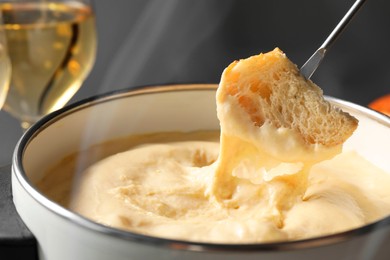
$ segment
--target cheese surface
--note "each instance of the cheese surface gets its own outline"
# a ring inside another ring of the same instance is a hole
[[[303,197],[292,192],[294,185],[288,186],[285,181],[273,182],[280,171],[298,182],[300,176],[294,176],[294,172],[303,165],[287,164],[282,166],[275,172],[270,172],[262,180],[252,176],[251,164],[243,162],[234,173],[234,192],[231,198],[220,201],[216,200],[212,188],[215,183],[215,174],[218,163],[220,145],[218,141],[203,140],[193,141],[186,141],[148,144],[137,146],[129,150],[106,158],[89,167],[83,174],[77,190],[72,196],[69,206],[74,211],[99,223],[117,228],[148,235],[167,238],[220,243],[248,243],[293,240],[326,235],[355,228],[379,219],[389,214],[390,210],[390,175],[370,163],[353,151],[341,153],[333,158],[314,165],[307,174],[308,182]]]

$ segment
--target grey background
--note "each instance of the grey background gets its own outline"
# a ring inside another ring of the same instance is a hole
[[[223,69],[233,60],[268,51],[277,46],[287,53],[290,59],[300,66],[315,51],[354,2],[353,0],[272,0],[121,0],[94,0],[97,17],[98,41],[98,52],[94,68],[83,86],[70,103],[101,93],[114,90],[143,85],[167,83],[197,83],[206,82],[217,83]],[[390,92],[390,14],[390,0],[369,0],[328,54],[326,58],[312,79],[323,88],[325,94],[366,105],[375,98]],[[0,165],[10,163],[13,149],[22,132],[17,121],[1,110],[0,115]]]

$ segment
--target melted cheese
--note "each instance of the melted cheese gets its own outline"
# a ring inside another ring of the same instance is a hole
[[[259,179],[251,162],[252,157],[245,157],[253,152],[252,146],[245,146],[249,151],[240,151],[240,156],[250,161],[241,160],[233,174],[234,191],[231,198],[217,202],[211,192],[215,179],[215,173],[219,165],[218,157],[220,149],[218,142],[208,141],[183,141],[138,146],[127,151],[106,158],[88,168],[84,173],[76,193],[72,196],[70,208],[75,211],[97,222],[113,227],[153,236],[196,241],[226,243],[248,243],[293,240],[339,232],[366,224],[388,215],[390,211],[390,193],[388,189],[390,182],[390,175],[377,168],[355,153],[346,152],[331,159],[317,164],[308,171],[307,189],[302,200],[300,196],[291,196],[291,192],[301,176],[294,173],[302,171],[302,165],[281,164],[277,170],[268,171],[268,175]],[[226,180],[220,179],[220,186],[226,185]]]

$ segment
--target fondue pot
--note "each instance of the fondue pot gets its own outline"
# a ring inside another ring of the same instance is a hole
[[[22,220],[37,240],[37,252],[39,260],[67,260],[71,259],[90,260],[169,259],[239,259],[243,260],[256,259],[266,260],[315,259],[390,259],[390,211],[388,217],[359,228],[336,234],[296,241],[288,241],[258,244],[220,244],[192,242],[152,237],[108,227],[94,222],[73,212],[51,200],[37,188],[37,184],[52,165],[68,155],[105,141],[136,134],[156,132],[211,130],[219,130],[219,122],[216,116],[215,93],[217,85],[194,84],[196,85],[177,85],[157,86],[127,90],[90,98],[59,110],[45,117],[29,129],[18,142],[14,154],[12,164],[12,191],[15,207]],[[353,149],[390,174],[390,118],[355,104],[333,98],[327,97],[330,102],[360,119],[359,126],[355,133],[345,144],[345,149]]]

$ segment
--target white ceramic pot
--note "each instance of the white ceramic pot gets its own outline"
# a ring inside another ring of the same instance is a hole
[[[42,177],[48,166],[71,153],[98,143],[119,137],[146,132],[207,130],[220,128],[216,115],[215,98],[216,85],[175,85],[173,86],[160,86],[113,93],[89,99],[60,110],[45,117],[26,132],[17,145],[13,159],[12,172],[12,182],[14,202],[20,216],[35,236],[38,242],[39,259],[47,260],[91,259],[95,260],[108,259],[116,260],[143,259],[260,259],[264,260],[311,259],[319,260],[324,259],[390,259],[390,217],[357,229],[333,235],[299,241],[262,244],[229,245],[186,242],[150,237],[111,228],[98,224],[72,212],[50,200],[38,191],[35,185]],[[390,172],[390,119],[363,107],[332,98],[327,98],[333,103],[357,117],[360,121],[359,128],[345,145],[353,148],[377,165]]]

